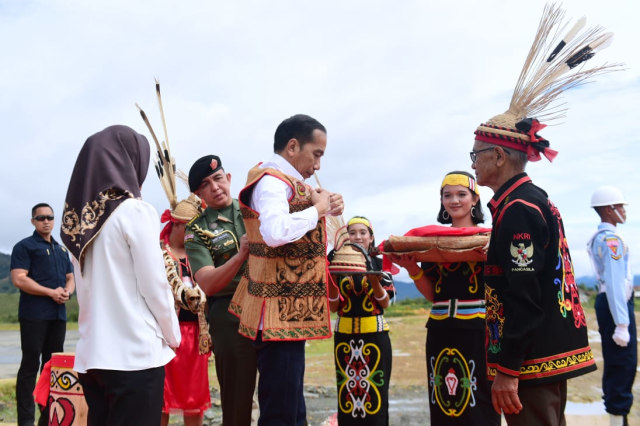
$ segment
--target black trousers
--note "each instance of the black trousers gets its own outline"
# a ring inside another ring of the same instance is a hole
[[[567,398],[567,381],[563,380],[558,382],[553,383],[529,386],[519,386],[518,395],[523,406],[522,411],[516,415],[505,415],[508,426],[534,426],[541,425],[566,426],[566,422],[564,414]]]
[[[66,332],[66,322],[62,320],[32,320],[20,319],[20,335],[22,354],[21,362],[16,381],[16,395],[18,418],[18,425],[33,425],[35,418],[35,406],[33,394],[37,375],[45,363],[50,360],[52,353],[63,352]],[[46,407],[41,413],[39,425],[48,425],[48,411]]]
[[[118,426],[135,425],[139,426],[152,425],[159,425],[161,421],[165,373],[164,366],[144,370],[130,371],[92,369],[83,374],[79,374],[79,380],[83,387],[84,394],[88,407],[88,426]]]
[[[601,341],[604,364],[602,380],[603,396],[606,411],[611,414],[626,416],[630,411],[633,401],[633,394],[632,390],[637,368],[637,334],[634,311],[634,298],[632,297],[627,303],[629,318],[629,327],[630,341],[626,347],[617,346],[612,337],[616,327],[608,305],[606,293],[601,293],[596,298],[595,307]]]
[[[258,394],[260,414],[257,426],[307,426],[306,415],[306,407],[303,392],[303,387],[305,364],[305,341],[262,341],[262,332],[260,331],[254,343],[256,350],[259,375],[258,386]]]
[[[209,298],[209,313],[210,333],[212,337],[216,372],[220,387],[222,412],[223,418],[222,424],[232,426],[250,426],[254,392],[256,385],[257,367],[256,352],[251,341],[238,333],[239,319],[234,315],[228,312],[228,307],[232,297]]]

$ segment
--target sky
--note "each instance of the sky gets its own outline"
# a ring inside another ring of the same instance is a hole
[[[439,184],[446,173],[453,170],[472,171],[469,157],[476,125],[506,110],[545,3],[499,0],[440,2],[417,0],[288,1],[97,0],[0,0],[0,42],[4,60],[0,72],[0,180],[1,221],[0,252],[9,253],[16,242],[34,232],[29,220],[32,205],[42,201],[52,204],[58,219],[62,213],[70,175],[78,153],[86,138],[112,124],[126,124],[152,140],[134,104],[144,108],[158,134],[162,133],[153,79],[160,79],[171,148],[178,167],[186,172],[198,157],[216,153],[232,176],[232,195],[237,196],[251,167],[271,156],[274,130],[283,119],[298,113],[307,113],[326,125],[329,143],[318,175],[322,186],[345,197],[345,218],[362,214],[372,221],[377,242],[417,227],[434,223],[439,207]],[[585,246],[600,220],[589,206],[591,192],[602,183],[618,186],[626,195],[628,222],[618,228],[631,249],[632,269],[640,274],[640,192],[637,188],[640,153],[640,31],[637,26],[640,3],[633,1],[570,0],[563,3],[568,20],[587,16],[587,26],[600,25],[616,34],[612,45],[592,59],[592,63],[624,63],[624,71],[607,74],[564,94],[568,117],[541,132],[560,153],[553,163],[543,160],[526,166],[533,182],[545,189],[562,214],[577,276],[592,274]],[[161,213],[168,203],[151,168],[141,194]],[[493,196],[489,188],[480,188],[483,205]],[[180,199],[188,195],[187,187],[179,183]]]

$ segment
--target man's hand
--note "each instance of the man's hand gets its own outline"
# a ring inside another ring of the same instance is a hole
[[[330,193],[330,204],[329,211],[327,215],[335,216],[339,216],[343,213],[344,207],[344,203],[342,195],[337,193]]]
[[[64,288],[62,287],[56,287],[58,288],[52,290],[52,294],[50,296],[52,300],[59,304],[63,304],[67,302],[69,300],[70,296],[69,292]]]
[[[240,237],[239,242],[238,254],[240,255],[243,260],[247,259],[249,255],[249,243],[248,238],[246,234],[245,234]]]
[[[501,415],[503,411],[506,414],[518,414],[523,408],[518,396],[518,383],[519,379],[517,377],[513,377],[497,372],[491,389],[492,403],[495,411]]]
[[[626,347],[630,340],[630,335],[628,331],[628,326],[624,324],[620,325],[617,325],[614,333],[612,337],[616,344],[622,347]]]
[[[331,203],[330,200],[331,194],[325,189],[321,188],[317,188],[311,191],[311,201],[313,205],[318,211],[318,218],[323,217],[329,213]]]

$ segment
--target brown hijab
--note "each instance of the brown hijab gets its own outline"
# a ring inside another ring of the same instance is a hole
[[[67,192],[60,236],[63,242],[82,265],[86,249],[99,232],[111,213],[127,198],[141,198],[140,188],[146,177],[150,158],[150,148],[147,139],[130,128],[122,125],[113,125],[89,137],[84,144],[76,161]]]

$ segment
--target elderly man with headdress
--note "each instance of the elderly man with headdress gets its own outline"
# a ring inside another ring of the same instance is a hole
[[[560,212],[549,199],[545,191],[533,184],[524,169],[528,161],[538,161],[543,155],[551,161],[557,153],[549,148],[549,142],[537,134],[545,126],[532,117],[541,113],[564,90],[609,67],[574,68],[591,57],[609,38],[598,29],[580,32],[585,20],[578,21],[561,40],[550,36],[556,34],[564,12],[555,5],[546,6],[535,41],[513,95],[509,110],[480,125],[475,132],[475,141],[470,155],[479,185],[490,187],[495,193],[488,205],[493,219],[493,227],[485,266],[488,374],[493,381],[492,400],[495,410],[504,413],[509,425],[540,424],[564,424],[564,410],[567,394],[567,379],[596,370],[594,357],[588,343],[586,322],[573,272],[571,257]]]
[[[162,255],[158,242],[158,215],[152,205],[142,200],[140,190],[149,166],[150,148],[147,139],[126,126],[115,125],[89,137],[80,151],[72,174],[67,193],[61,231],[61,239],[81,264],[81,277],[78,281],[77,292],[80,309],[78,324],[79,338],[76,348],[74,369],[78,372],[89,409],[88,424],[95,425],[160,424],[163,397],[164,365],[175,356],[174,349],[180,345],[180,332],[170,288],[167,283]]]
[[[169,415],[175,413],[182,413],[185,426],[202,425],[204,413],[211,405],[208,375],[208,359],[210,354],[211,342],[206,317],[206,297],[204,293],[193,279],[184,244],[184,239],[186,223],[201,213],[201,201],[192,193],[188,198],[176,203],[170,201],[172,208],[165,210],[161,217],[161,221],[166,224],[160,235],[166,274],[173,293],[180,326],[182,341],[176,352],[176,357],[165,366],[165,380],[162,425],[168,425]]]
[[[243,426],[251,425],[251,418],[257,371],[255,352],[250,342],[238,334],[239,320],[227,310],[242,275],[248,254],[248,245],[245,234],[245,228],[238,203],[230,194],[231,174],[224,170],[220,156],[208,155],[197,160],[188,172],[189,189],[201,198],[207,207],[202,213],[187,224],[185,234],[185,247],[194,276],[208,297],[210,331],[212,338],[216,372],[220,387],[223,424]]]

